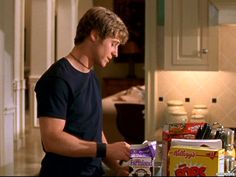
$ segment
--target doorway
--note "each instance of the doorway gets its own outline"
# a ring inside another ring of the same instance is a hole
[[[144,82],[145,84],[145,72],[144,68],[145,58],[144,60],[145,46],[145,6],[146,0],[96,0],[94,2],[94,6],[101,6],[109,9],[115,12],[124,22],[128,28],[129,34],[129,39],[125,46],[119,46],[118,58],[114,59],[110,62],[106,68],[102,68],[98,66],[94,67],[96,72],[101,86],[103,101],[102,99],[103,107],[104,127],[104,131],[106,135],[109,142],[114,142],[124,140],[124,137],[118,129],[117,124],[117,111],[115,105],[117,103],[125,103],[140,104],[145,105],[144,97],[145,89]],[[145,115],[139,115],[142,117]]]

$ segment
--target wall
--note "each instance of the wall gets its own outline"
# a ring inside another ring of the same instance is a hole
[[[0,166],[12,164],[13,160],[13,148],[14,148],[13,144],[14,118],[15,112],[13,92],[13,71],[14,63],[13,65],[14,49],[14,14],[12,13],[14,10],[14,0],[0,0],[0,5],[1,3],[0,10]],[[9,172],[7,168],[7,175],[13,175]],[[9,171],[11,171],[12,165],[9,166]]]
[[[107,8],[111,10],[113,10],[113,0],[93,0],[94,7],[95,6],[102,6]]]
[[[218,121],[227,127],[236,127],[236,120],[235,122],[236,111],[236,52],[235,48],[236,44],[236,26],[220,26],[219,31],[219,72],[195,72],[187,71],[183,72],[171,71],[158,71],[158,97],[164,97],[164,102],[158,102],[158,126],[161,126],[163,123],[163,115],[167,100],[178,99],[183,100],[187,97],[190,98],[190,103],[185,103],[185,106],[188,112],[191,112],[192,108],[194,104],[206,104],[209,109],[210,122]],[[212,103],[212,98],[217,98],[217,103]]]
[[[93,0],[79,0],[78,3],[78,18],[80,19],[84,14],[87,10],[93,6]]]

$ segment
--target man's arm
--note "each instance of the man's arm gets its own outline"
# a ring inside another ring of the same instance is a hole
[[[96,157],[97,149],[97,142],[88,141],[82,140],[64,131],[63,132],[65,125],[65,120],[56,118],[46,117],[40,117],[39,120],[41,136],[42,141],[46,152],[50,152],[58,154],[69,157]],[[119,142],[111,144],[107,144],[107,155],[110,159],[123,160],[128,160],[129,158],[129,149],[128,145],[124,142]]]
[[[65,156],[72,157],[95,157],[96,155],[96,142],[85,141],[78,138],[64,131],[63,131],[65,124],[65,120],[56,118],[42,117],[43,118],[39,118],[40,129],[42,141],[46,152],[51,152]]]

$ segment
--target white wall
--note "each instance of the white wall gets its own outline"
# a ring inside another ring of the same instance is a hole
[[[13,161],[13,129],[13,124],[15,111],[13,99],[13,68],[14,46],[14,12],[14,0],[0,0],[0,58],[0,114],[0,166],[11,164]]]

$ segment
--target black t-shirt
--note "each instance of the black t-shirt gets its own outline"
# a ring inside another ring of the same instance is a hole
[[[88,73],[83,73],[76,70],[64,57],[51,66],[38,81],[35,88],[37,103],[38,117],[52,117],[66,120],[64,131],[69,133],[81,139],[91,141],[102,142],[102,126],[103,122],[102,117],[102,108],[100,90],[97,78],[93,70]],[[101,158],[75,158],[67,157],[52,153],[46,153],[46,154],[42,162],[41,173],[43,175],[66,176],[90,176],[95,174],[101,170]]]

